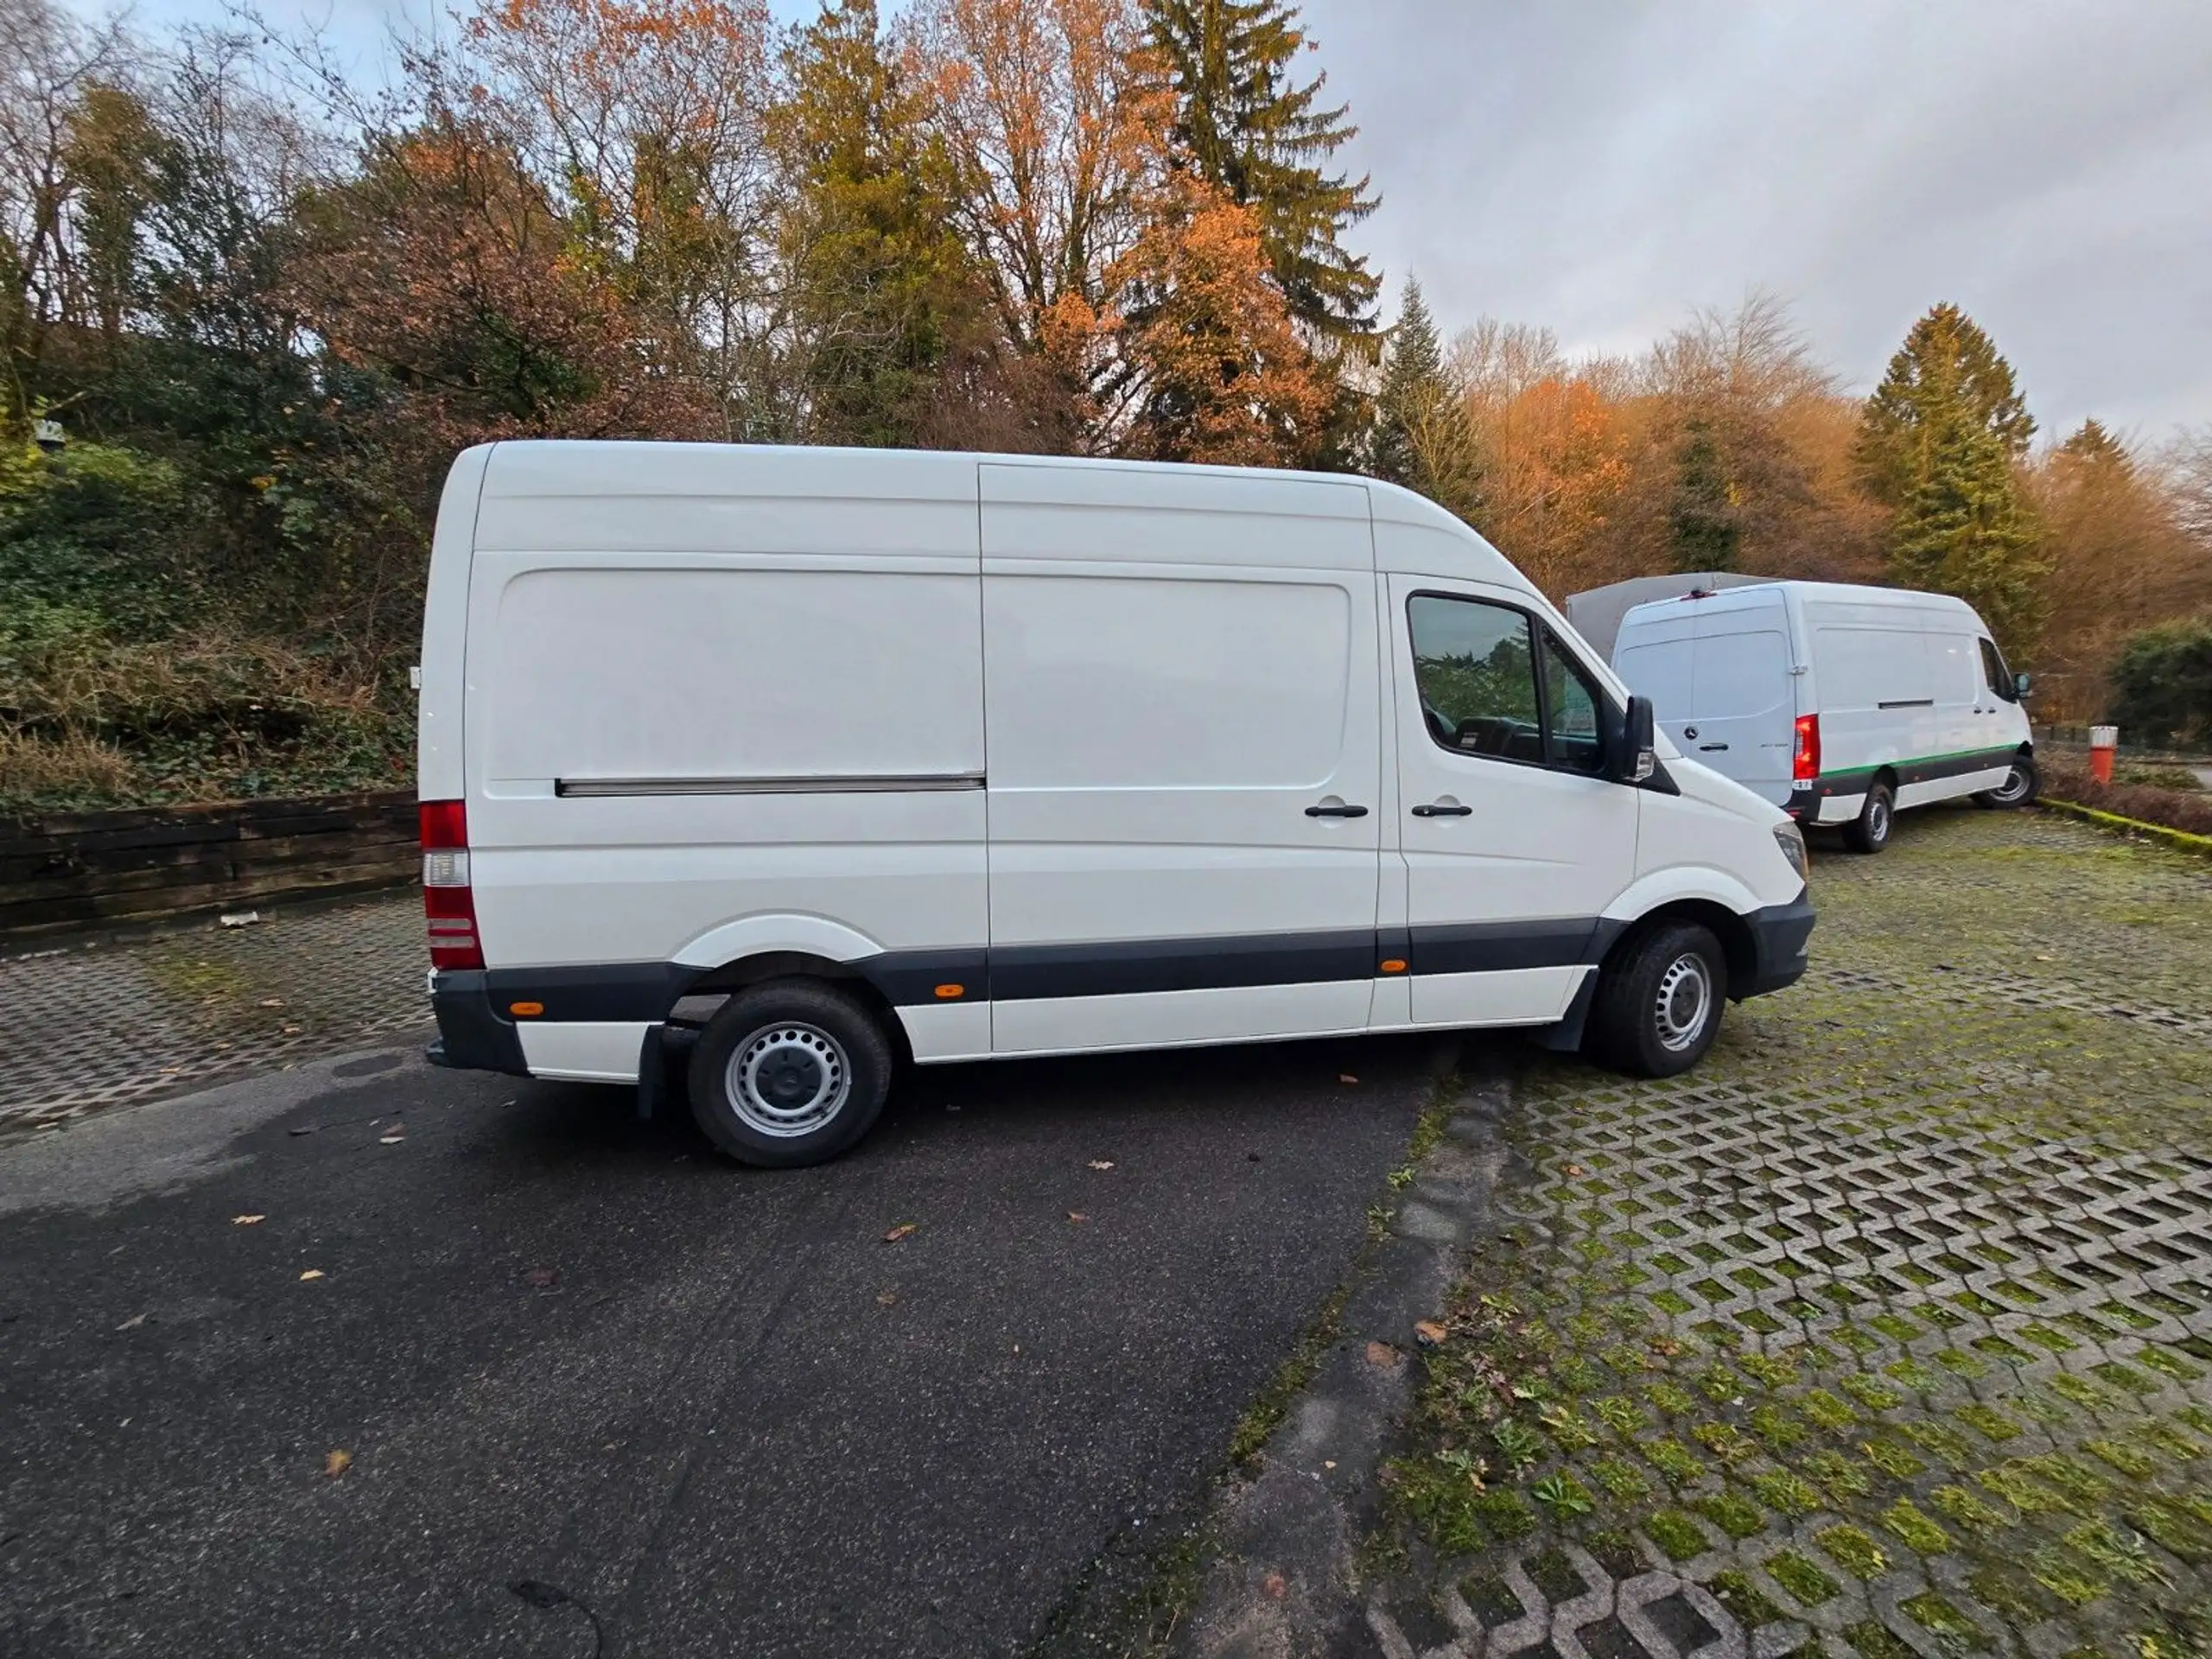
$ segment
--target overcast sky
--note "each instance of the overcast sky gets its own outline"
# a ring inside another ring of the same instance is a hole
[[[1319,66],[1363,130],[1348,158],[1373,176],[1384,204],[1356,235],[1389,277],[1391,310],[1403,275],[1416,273],[1447,331],[1486,315],[1552,327],[1569,351],[1635,352],[1700,306],[1731,307],[1754,288],[1782,296],[1821,356],[1856,390],[1870,387],[1914,317],[1941,299],[1961,303],[2011,358],[2046,435],[2060,435],[2090,414],[2152,441],[2212,419],[2212,0],[1306,0]],[[270,16],[330,17],[336,35],[373,60],[382,19],[404,0],[265,0]],[[220,16],[222,0],[139,0],[142,23]],[[779,16],[811,12],[810,0],[776,0]]]

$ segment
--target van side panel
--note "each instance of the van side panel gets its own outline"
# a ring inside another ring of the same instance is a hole
[[[903,980],[906,1001],[931,1000],[930,967],[978,961],[988,942],[980,583],[973,461],[907,455],[859,478],[853,456],[636,445],[635,496],[601,477],[590,494],[561,474],[545,449],[521,448],[527,467],[488,472],[469,602],[468,815],[479,932],[493,973],[566,969],[542,1019],[519,1021],[525,1061],[540,1074],[613,1081],[634,1077],[642,1036],[717,949],[838,945],[849,959],[889,955],[918,967]],[[974,1046],[938,1020],[924,1023],[956,1050]]]

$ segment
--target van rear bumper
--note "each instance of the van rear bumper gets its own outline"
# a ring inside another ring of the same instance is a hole
[[[1757,965],[1750,983],[1736,995],[1740,998],[1771,993],[1796,982],[1807,970],[1808,942],[1816,918],[1808,889],[1802,888],[1797,899],[1790,903],[1761,908],[1744,916],[1754,944]]]
[[[487,974],[481,970],[447,970],[432,976],[431,999],[440,1036],[425,1052],[429,1064],[450,1069],[486,1071],[519,1076],[529,1076],[519,1034],[513,1022],[499,1015],[491,997]]]

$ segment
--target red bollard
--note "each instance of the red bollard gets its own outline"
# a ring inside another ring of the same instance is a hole
[[[2098,725],[2090,727],[2090,745],[2089,760],[2091,776],[2101,785],[2108,785],[2112,782],[2119,728],[2113,725]]]

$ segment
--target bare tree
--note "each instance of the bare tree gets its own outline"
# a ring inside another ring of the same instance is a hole
[[[118,18],[86,24],[49,0],[0,0],[0,352],[4,352],[9,418],[19,422],[29,414],[29,394],[52,328],[69,310],[80,276],[70,213],[73,184],[67,163],[73,119],[89,90],[126,76],[136,64],[137,48]]]

